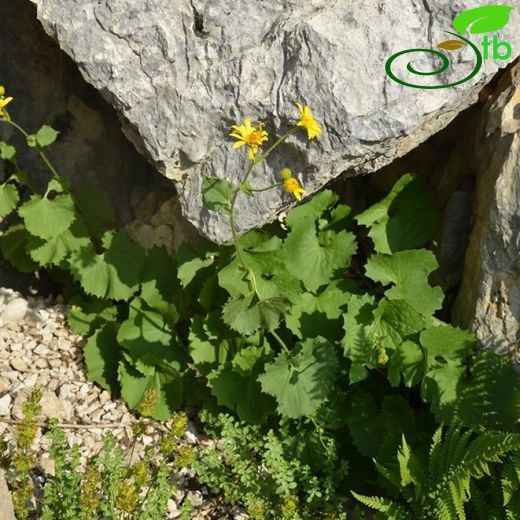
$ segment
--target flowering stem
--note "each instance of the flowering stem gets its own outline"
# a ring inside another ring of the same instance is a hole
[[[253,192],[264,192],[270,190],[274,188],[280,187],[283,185],[280,183],[272,185],[271,186],[259,189],[254,188],[250,188],[250,191]]]
[[[238,240],[238,234],[234,220],[234,211],[235,205],[240,188],[237,188],[232,195],[230,207],[230,225],[232,233],[234,246],[237,252],[238,259],[244,270],[248,273],[249,277],[250,288],[255,291],[255,295],[259,296],[254,274],[247,264],[247,263],[244,257],[242,248]],[[245,182],[253,169],[255,164],[256,163],[252,162],[242,182]]]
[[[243,251],[238,239],[238,232],[236,228],[234,217],[234,212],[237,198],[241,188],[237,187],[232,195],[230,203],[230,224],[234,245],[237,252],[237,256],[241,265],[248,274],[250,287],[255,293],[259,299],[261,299],[258,290],[254,273],[247,263],[244,257]],[[271,152],[275,149],[299,129],[295,127],[280,137],[273,145],[251,162],[242,180],[240,181],[239,186],[244,184],[247,180],[252,172],[255,166],[267,158]],[[269,331],[289,357],[291,352],[280,336],[274,331]],[[252,192],[263,192],[280,186],[282,184],[278,183],[268,187],[259,189],[251,189]]]
[[[54,167],[49,160],[46,155],[37,144],[36,149],[42,160],[49,170],[55,179],[62,182],[62,178]],[[27,139],[29,135],[22,127],[10,119],[6,118],[2,118],[0,121],[8,123],[16,129]]]
[[[245,271],[249,273],[252,285],[252,288],[258,296],[255,278],[243,255],[243,251],[238,241],[238,231],[237,231],[234,219],[234,211],[237,198],[241,190],[239,186],[235,190],[231,198],[230,205],[230,225],[233,237],[233,241],[239,260]],[[269,154],[281,144],[290,136],[298,131],[298,127],[294,127],[283,135],[269,148],[262,154],[253,160],[250,164],[243,179],[239,182],[240,186],[246,182],[256,165],[266,159]],[[253,191],[266,191],[280,185],[277,184],[264,189],[252,190]]]
[[[37,144],[35,147],[40,157],[51,173],[53,178],[59,182],[66,190],[70,191],[70,189],[68,181],[62,177],[54,167],[41,148]],[[0,122],[4,122],[9,124],[19,131],[24,136],[27,142],[29,135],[27,131],[19,125],[10,119],[10,118],[6,111],[6,117],[0,118]],[[86,213],[76,199],[74,203],[81,214],[85,215]],[[23,181],[32,191],[36,193],[36,191],[27,178]],[[48,192],[47,191],[44,196],[48,196]]]
[[[254,162],[255,164],[260,162],[264,160],[271,152],[281,144],[290,136],[297,132],[299,129],[298,127],[294,127],[286,133],[281,136],[275,143],[262,154],[256,158]]]

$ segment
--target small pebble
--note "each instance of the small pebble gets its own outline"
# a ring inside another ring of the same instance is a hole
[[[200,507],[203,503],[204,502],[202,493],[201,492],[197,490],[198,491],[189,491],[186,497],[186,500],[190,501],[193,507]]]
[[[12,368],[20,372],[25,372],[29,369],[26,363],[23,359],[17,357],[13,357],[10,361]]]
[[[12,398],[9,394],[7,394],[0,398],[0,416],[3,417],[9,417],[11,412],[11,408]]]
[[[16,298],[9,302],[4,309],[0,317],[2,321],[3,325],[10,325],[15,324],[25,318],[28,308],[28,303],[26,299],[20,298]]]

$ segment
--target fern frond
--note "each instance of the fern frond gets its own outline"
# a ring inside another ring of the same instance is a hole
[[[403,434],[401,446],[398,452],[397,456],[399,467],[401,483],[401,486],[405,487],[415,481],[410,471],[409,467],[411,456],[411,451],[409,445],[407,444],[405,436]]]
[[[424,513],[420,518],[427,518],[437,520],[457,520],[457,511],[453,504],[450,496],[446,493],[442,494],[431,496],[431,501],[427,501],[428,505],[423,509]]]
[[[465,502],[469,499],[469,479],[467,482],[461,481],[454,481],[449,484],[449,495],[454,509],[459,520],[466,520],[466,515],[464,507]]]
[[[384,477],[392,484],[398,488],[400,488],[401,481],[400,476],[397,471],[393,468],[389,468],[381,464],[374,459],[373,460],[376,468],[379,473]]]
[[[397,518],[405,512],[409,517],[424,520],[465,520],[468,516],[475,519],[475,510],[478,517],[487,520],[520,519],[520,435],[493,431],[475,434],[470,430],[464,430],[459,426],[451,426],[447,431],[440,427],[433,436],[428,461],[423,461],[416,455],[403,436],[402,444],[397,454],[398,469],[392,469],[376,464],[380,472],[399,488],[401,495],[401,504],[406,503],[406,507],[386,498],[370,497],[353,494],[361,503],[378,511],[386,518]],[[491,467],[492,463],[501,463],[512,451],[514,455],[501,474],[501,481],[498,480],[498,466]],[[475,481],[487,476],[485,486],[476,487]],[[468,504],[473,497],[472,505]]]
[[[518,451],[504,467],[501,476],[501,485],[503,501],[503,505],[507,506],[512,499],[514,495],[519,493],[520,489],[520,455]]]
[[[470,486],[471,500],[471,508],[478,520],[489,520],[489,511],[490,509],[484,495],[478,487],[475,482],[471,482]]]
[[[448,463],[446,468],[459,464],[466,454],[469,441],[472,434],[472,430],[466,430],[463,434],[459,426],[452,426],[449,431],[453,432],[446,437],[450,437],[450,442],[447,447],[446,456]]]
[[[502,498],[502,502],[507,520],[517,520],[520,516],[520,452],[516,451],[508,462],[504,467],[501,475],[500,484]]]
[[[520,439],[519,435],[494,432],[481,434],[470,443],[458,464],[452,467],[443,475],[432,489],[429,495],[431,501],[440,509],[447,511],[455,519],[465,519],[464,505],[470,498],[470,485],[471,479],[478,479],[489,474],[489,464],[493,462],[501,462],[508,452],[519,447]],[[450,449],[457,451],[462,449],[460,440],[465,435],[458,435],[454,430],[449,439]]]
[[[428,473],[430,482],[434,482],[437,477],[439,473],[439,469],[441,465],[442,445],[443,432],[443,428],[441,425],[435,432],[432,438],[432,443],[430,449],[430,455],[428,467]]]
[[[374,497],[365,496],[351,491],[352,495],[361,503],[370,508],[385,514],[386,518],[389,520],[411,520],[411,517],[408,511],[400,504],[389,499],[374,496]]]
[[[495,432],[486,432],[481,434],[471,443],[463,460],[457,469],[457,473],[466,475],[472,478],[478,479],[485,475],[489,475],[489,463],[500,463],[509,452],[520,449],[520,435]]]

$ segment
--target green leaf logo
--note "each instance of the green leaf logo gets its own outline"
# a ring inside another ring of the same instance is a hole
[[[461,12],[455,18],[453,24],[454,28],[461,34],[465,34],[468,29],[471,34],[479,34],[496,31],[506,26],[509,21],[509,17],[510,13],[513,8],[511,6],[497,5],[479,7]]]

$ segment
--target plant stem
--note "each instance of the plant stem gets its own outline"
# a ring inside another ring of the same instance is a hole
[[[278,187],[283,186],[279,183],[268,187],[259,189],[253,188],[250,189],[251,192],[264,192],[272,189]]]
[[[300,129],[297,127],[295,127],[290,130],[284,134],[270,147],[262,154],[255,159],[255,164],[260,162],[264,160],[271,152],[281,144],[290,136],[297,132]]]
[[[151,487],[158,475],[159,471],[159,467],[157,467],[155,471],[155,477],[150,479],[149,483],[148,484],[148,488],[141,502],[139,509],[140,513],[142,511],[146,504],[147,499],[149,495],[151,488]]]
[[[49,160],[46,155],[37,144],[36,149],[40,157],[51,173],[54,178],[62,183],[62,178]],[[0,122],[4,122],[9,124],[19,131],[26,139],[29,137],[29,134],[19,125],[10,119],[2,118]]]
[[[258,298],[260,299],[254,273],[247,263],[244,257],[242,248],[238,240],[238,232],[235,225],[234,216],[235,206],[239,192],[242,190],[238,186],[232,195],[230,203],[230,225],[232,233],[233,241],[239,261],[243,268],[248,273],[250,289],[254,291]],[[295,127],[281,136],[272,146],[250,163],[250,165],[245,174],[244,178],[239,182],[239,186],[246,182],[256,165],[266,159],[272,151],[276,149],[281,144],[290,136],[296,132],[299,128]],[[270,331],[273,336],[277,341],[289,357],[291,354],[290,350],[280,336],[274,331]],[[266,191],[281,185],[279,183],[265,188],[257,189],[250,190],[256,192]]]
[[[236,188],[232,196],[230,204],[230,225],[233,237],[233,241],[239,261],[243,268],[249,274],[250,288],[258,295],[255,278],[244,257],[242,248],[238,240],[238,234],[234,220],[234,212],[236,201],[241,188]],[[245,182],[251,173],[256,163],[252,161],[241,183]]]
[[[243,268],[248,274],[250,287],[255,293],[259,297],[255,276],[245,260],[242,248],[238,240],[238,233],[234,218],[234,211],[238,195],[241,190],[238,186],[232,195],[230,203],[230,225],[234,244],[239,261]],[[291,135],[295,133],[298,129],[298,127],[294,127],[283,135],[269,148],[262,154],[253,160],[250,164],[243,179],[239,182],[239,186],[247,181],[255,166],[267,158],[269,154],[287,139]],[[274,187],[279,186],[279,184],[277,184],[264,189],[254,190],[251,191],[265,191]]]
[[[53,178],[57,181],[70,193],[70,187],[68,181],[60,175],[41,148],[36,144],[36,149],[41,159],[51,173]],[[7,113],[7,118],[0,118],[0,122],[4,122],[11,125],[16,129],[24,136],[26,141],[29,136],[28,132],[22,127],[10,119]],[[87,213],[80,205],[76,199],[74,202],[77,208],[84,217]],[[25,182],[32,191],[36,193],[36,191],[27,178]],[[48,193],[44,195],[46,197]]]
[[[276,332],[277,331],[269,331],[278,342],[282,348],[283,348],[287,355],[291,356],[291,352],[285,343],[282,339]]]

